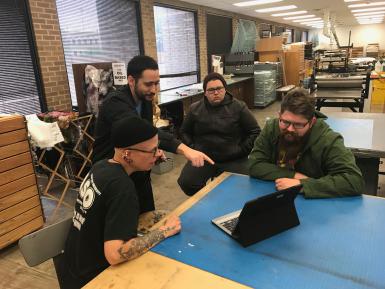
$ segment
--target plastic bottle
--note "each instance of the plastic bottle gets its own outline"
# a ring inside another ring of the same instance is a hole
[[[378,60],[375,65],[375,71],[377,72],[381,72],[382,68],[382,66],[379,60]]]
[[[383,59],[381,69],[382,72],[385,72],[385,59]]]

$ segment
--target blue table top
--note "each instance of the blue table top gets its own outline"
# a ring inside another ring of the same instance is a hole
[[[344,137],[344,141],[345,145],[350,148],[371,150],[373,147],[372,140],[373,142],[373,131],[374,121],[370,119],[358,119],[340,118],[336,118],[330,117],[326,121],[333,130],[339,133]]]
[[[329,199],[307,200],[299,195],[295,201],[301,225],[243,249],[243,247],[211,223],[211,219],[233,211],[242,208],[245,201],[274,191],[274,184],[238,175],[231,175],[181,216],[183,229],[181,233],[160,243],[152,250],[157,253],[255,288],[304,288],[308,289],[339,288],[385,288],[385,199],[365,196]]]

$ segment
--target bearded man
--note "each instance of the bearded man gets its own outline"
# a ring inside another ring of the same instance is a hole
[[[127,84],[108,94],[101,107],[96,121],[95,134],[94,133],[95,141],[93,147],[93,153],[91,158],[93,163],[103,159],[108,159],[112,157],[114,153],[114,149],[111,137],[111,129],[114,123],[124,118],[134,116],[138,116],[152,123],[153,119],[153,115],[152,102],[159,89],[160,78],[158,64],[154,59],[148,56],[141,55],[133,58],[127,63]],[[182,143],[169,133],[159,130],[159,148],[163,150],[184,155],[195,167],[201,167],[207,162],[214,165],[214,162],[205,154],[189,147]],[[150,177],[150,172],[135,172],[131,176],[137,190],[141,212],[153,211],[155,209]],[[160,158],[165,158],[163,154]]]
[[[273,180],[278,190],[302,184],[303,195],[308,198],[321,198],[362,194],[364,186],[363,178],[360,170],[357,166],[352,152],[344,146],[343,137],[332,130],[324,120],[326,116],[315,110],[315,99],[304,89],[297,88],[288,93],[282,102],[279,117],[268,121],[261,133],[255,141],[254,146],[249,156],[249,172],[250,176],[264,180]]]

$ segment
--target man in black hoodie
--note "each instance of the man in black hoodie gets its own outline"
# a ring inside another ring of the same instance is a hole
[[[152,102],[156,94],[159,90],[159,84],[160,80],[158,64],[154,59],[148,56],[136,56],[127,63],[127,84],[108,94],[101,107],[99,113],[96,123],[95,134],[95,140],[93,148],[92,160],[93,164],[100,160],[112,157],[114,152],[111,137],[111,125],[120,119],[134,115],[138,115],[151,123],[153,122],[153,113]],[[196,167],[203,166],[205,162],[214,163],[207,155],[201,152],[190,148],[174,138],[171,134],[159,130],[159,148],[174,153],[182,154]],[[136,189],[138,193],[140,208],[142,212],[151,211],[155,209],[150,177],[150,172],[136,172],[131,176],[135,184]]]
[[[188,195],[193,195],[204,186],[206,182],[209,178],[214,177],[224,171],[244,174],[248,174],[247,157],[251,150],[255,139],[260,134],[260,128],[257,122],[245,103],[234,98],[226,90],[226,83],[223,77],[217,73],[211,73],[205,77],[203,84],[205,95],[203,99],[191,105],[190,111],[186,117],[181,128],[181,135],[184,143],[195,149],[199,150],[205,153],[217,163],[214,165],[206,163],[203,167],[194,167],[187,163],[183,169],[179,178],[178,182],[183,191]]]

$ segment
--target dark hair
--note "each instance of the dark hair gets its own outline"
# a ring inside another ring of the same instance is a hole
[[[134,56],[128,63],[127,66],[127,76],[131,75],[132,77],[136,79],[140,78],[144,70],[148,69],[153,70],[157,70],[159,69],[158,64],[153,58],[145,55]]]
[[[281,105],[281,113],[288,111],[294,114],[304,116],[308,121],[314,116],[315,110],[315,100],[308,92],[308,91],[302,88],[295,88],[286,95],[283,99]]]
[[[215,80],[220,80],[222,83],[225,89],[227,90],[227,85],[225,80],[221,74],[214,72],[210,73],[204,78],[203,84],[203,88],[206,93],[207,82]]]

